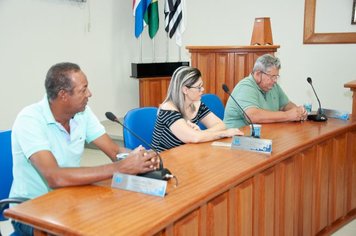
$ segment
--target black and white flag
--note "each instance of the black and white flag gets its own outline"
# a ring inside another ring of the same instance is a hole
[[[180,46],[182,46],[182,35],[185,30],[185,12],[184,14],[185,6],[185,0],[165,0],[165,7],[164,11],[165,17],[165,30],[168,34],[171,39],[175,33],[176,35],[176,44]]]

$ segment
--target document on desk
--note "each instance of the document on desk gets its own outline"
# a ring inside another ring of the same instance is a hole
[[[118,172],[113,175],[111,187],[116,188],[132,191],[138,192],[151,195],[163,197],[165,196],[167,184],[167,181],[149,178],[133,175],[123,174]]]
[[[263,139],[251,137],[243,136],[234,136],[232,139],[231,148],[234,149],[239,149],[257,152],[266,153],[270,154],[272,151],[272,140],[268,139]]]

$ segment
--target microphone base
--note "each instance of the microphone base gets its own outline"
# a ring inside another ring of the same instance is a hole
[[[147,172],[142,174],[138,174],[138,176],[140,176],[150,178],[161,180],[169,180],[169,176],[168,178],[167,175],[171,175],[171,172],[167,169],[165,168],[161,168],[163,169]]]
[[[312,115],[308,115],[307,118],[309,120],[315,121],[318,122],[324,122],[328,120],[328,119],[325,114],[310,114]]]

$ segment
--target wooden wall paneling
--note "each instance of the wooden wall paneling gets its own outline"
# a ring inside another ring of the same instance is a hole
[[[200,217],[200,212],[199,210],[195,210],[182,218],[174,224],[174,235],[201,235],[200,231],[199,233]]]
[[[210,90],[210,93],[213,93],[219,96],[222,100],[223,104],[226,104],[227,98],[226,94],[225,93],[222,88],[222,84],[227,83],[233,80],[234,76],[234,55],[231,53],[216,53],[216,64],[215,62],[216,67],[215,80],[211,83],[213,87],[215,88]],[[234,87],[230,87],[231,90]]]
[[[215,68],[216,70],[215,63],[215,54],[211,53],[197,53],[197,59],[193,64],[193,60],[192,62],[192,66],[195,67],[199,68],[199,69],[202,74],[202,79],[204,82],[204,93],[212,93],[213,90],[215,86]]]
[[[254,230],[253,235],[274,235],[274,229],[275,211],[274,213],[275,207],[275,196],[276,198],[275,189],[275,168],[273,167],[266,170],[254,177],[254,223],[253,228]]]
[[[237,205],[237,197],[236,188],[232,187],[234,188],[230,188],[228,192],[228,221],[228,235],[237,235],[237,223],[236,225],[237,219],[237,211],[236,213]]]
[[[210,201],[208,202],[207,207],[207,235],[222,235],[220,236],[228,235],[229,229],[228,203],[228,194],[226,191],[225,193],[221,194]]]
[[[236,234],[232,234],[235,235],[243,236],[248,235],[252,235],[253,233],[253,183],[252,179],[249,179],[239,185],[235,188],[236,192],[236,209],[235,207],[236,215]]]
[[[352,209],[356,209],[356,144],[356,131],[354,130],[348,133],[348,160],[347,164],[348,170],[348,174],[347,181],[348,185],[347,189],[348,189],[347,210],[348,212],[352,210]]]
[[[313,193],[314,171],[316,149],[314,145],[312,148],[307,149],[300,154],[298,158],[300,162],[301,166],[300,173],[300,187],[299,192],[300,190],[300,198],[296,201],[300,201],[299,205],[298,226],[298,231],[299,231],[297,235],[312,235],[311,228],[312,230],[312,205]]]
[[[235,57],[234,69],[235,71],[233,80],[231,81],[227,84],[231,90],[234,88],[237,83],[241,80],[248,74],[249,74],[248,61],[248,54],[246,53],[235,53]]]
[[[199,228],[199,232],[200,234],[198,235],[207,235],[207,215],[208,209],[207,211],[208,207],[206,203],[204,204],[200,207],[200,211]]]
[[[329,203],[329,222],[333,222],[346,214],[346,205],[347,195],[346,186],[347,188],[346,179],[346,167],[347,161],[346,155],[347,157],[346,149],[347,141],[346,134],[338,136],[333,139],[333,152],[332,159],[330,165],[330,176],[329,181],[330,179],[329,186],[330,186],[329,197],[330,202]]]
[[[332,147],[332,141],[329,140],[316,146],[316,163],[314,173],[314,177],[313,200],[312,198],[313,204],[313,212],[312,219],[313,217],[312,228],[312,234],[314,235],[318,232],[324,229],[328,224],[328,194],[329,188],[328,190],[329,184],[329,164],[331,160],[333,150]]]
[[[295,222],[295,212],[297,212],[295,208],[296,193],[295,168],[295,164],[294,157],[290,157],[282,162],[276,166],[276,183],[275,214],[275,236],[292,235],[294,234]]]

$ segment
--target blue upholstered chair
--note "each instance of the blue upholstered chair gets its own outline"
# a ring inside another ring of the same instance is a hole
[[[157,116],[158,107],[142,107],[140,108],[136,108],[128,111],[124,118],[124,125],[127,127],[140,137],[144,139],[148,144],[151,144],[154,127]],[[144,146],[147,149],[151,149],[147,145],[137,138],[125,128],[123,128],[124,144],[126,148],[133,149],[140,145]]]
[[[9,203],[20,203],[27,199],[21,198],[16,199],[12,198],[8,198],[13,179],[12,170],[13,163],[12,161],[11,138],[11,129],[6,131],[0,131],[0,187],[0,221],[8,220],[3,216],[3,211],[7,208]],[[12,233],[11,236],[14,236],[18,234]]]
[[[224,116],[224,106],[222,102],[218,96],[214,94],[203,94],[201,100],[205,105],[207,105],[210,110],[218,117],[222,120],[223,120]],[[199,123],[200,128],[202,129],[206,129],[206,128],[203,124]]]

